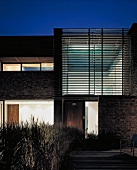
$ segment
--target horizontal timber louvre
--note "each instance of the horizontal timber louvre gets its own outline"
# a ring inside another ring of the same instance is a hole
[[[129,75],[130,69],[129,71],[130,65],[130,39],[128,33],[128,29],[62,29],[62,95],[129,95]]]

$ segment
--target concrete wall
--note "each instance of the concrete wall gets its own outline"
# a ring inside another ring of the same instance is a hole
[[[16,72],[12,71],[14,72],[0,72],[0,100],[13,99],[52,99],[53,97],[53,85],[54,79],[53,81],[54,73],[53,71],[46,72],[38,71],[22,72]]]
[[[121,137],[122,138],[126,138],[133,137],[131,136],[135,133],[137,133],[137,97],[125,96],[100,96],[99,101],[99,133],[105,133],[109,132],[114,133]]]

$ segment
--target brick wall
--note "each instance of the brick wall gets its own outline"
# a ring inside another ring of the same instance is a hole
[[[100,96],[99,101],[99,133],[109,132],[114,133],[118,135],[123,138],[133,137],[131,136],[134,135],[132,134],[137,133],[137,97],[125,96]]]
[[[54,72],[37,72],[34,71],[30,72],[0,72],[0,98],[1,100],[10,99],[49,99],[53,98],[53,80]]]
[[[129,32],[129,33],[131,37],[131,95],[137,95],[137,23],[135,24],[133,24]]]

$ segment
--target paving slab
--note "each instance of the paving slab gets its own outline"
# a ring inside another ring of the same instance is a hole
[[[71,152],[70,157],[70,162],[68,168],[68,170],[91,170],[95,169],[108,170],[114,169],[121,170],[119,169],[124,170],[122,169],[129,170],[135,169],[137,170],[137,158],[124,153],[120,154],[120,151],[118,150],[112,150],[110,151],[77,151]]]

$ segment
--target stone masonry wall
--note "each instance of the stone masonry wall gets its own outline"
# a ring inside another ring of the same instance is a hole
[[[99,101],[99,133],[105,133],[109,132],[114,133],[121,137],[122,138],[126,138],[133,137],[131,136],[135,133],[137,133],[137,97],[123,96],[100,96]]]
[[[0,72],[0,100],[11,99],[52,99],[53,97],[53,80],[54,72],[31,71],[29,72]]]

